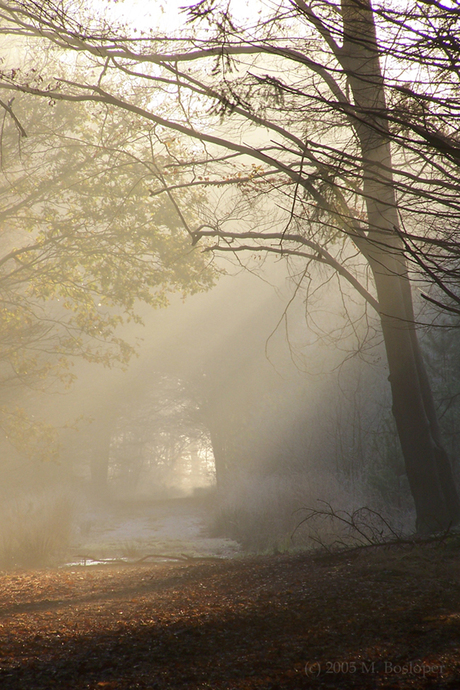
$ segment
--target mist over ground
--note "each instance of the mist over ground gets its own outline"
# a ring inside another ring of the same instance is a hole
[[[412,518],[410,499],[391,417],[381,347],[369,343],[362,356],[353,354],[359,331],[345,338],[349,315],[341,312],[339,294],[329,285],[325,289],[327,312],[316,310],[314,326],[309,327],[305,317],[305,296],[300,290],[293,300],[294,287],[283,262],[267,266],[257,275],[232,266],[211,291],[183,299],[173,294],[166,309],[139,308],[145,325],[126,326],[120,335],[132,342],[138,340],[138,353],[127,366],[104,367],[75,360],[73,371],[77,378],[69,390],[56,392],[22,391],[19,400],[31,415],[59,429],[59,456],[48,461],[22,457],[10,447],[5,452],[3,492],[4,562],[44,560],[51,554],[89,552],[95,557],[122,557],[127,550],[137,554],[183,550],[230,553],[240,548],[259,551],[312,547],[311,536],[326,543],[336,538],[336,527],[324,516],[295,530],[310,508],[322,510],[326,501],[334,510],[351,512],[366,505],[392,519],[395,530],[405,528]],[[161,521],[155,504],[170,500],[176,509],[166,508]],[[187,522],[192,530],[187,544],[177,542]],[[163,524],[172,518],[178,510],[172,530]],[[334,324],[340,340],[329,337]],[[30,541],[40,544],[31,550]]]

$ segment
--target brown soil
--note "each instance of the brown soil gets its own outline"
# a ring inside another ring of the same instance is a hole
[[[0,689],[36,690],[53,688],[123,690],[139,688],[285,689],[316,688],[460,688],[460,554],[442,545],[413,549],[377,549],[333,556],[271,556],[229,561],[65,569],[0,574]]]

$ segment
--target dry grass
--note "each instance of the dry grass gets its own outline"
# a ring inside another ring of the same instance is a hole
[[[67,495],[45,492],[37,496],[26,495],[3,504],[0,513],[0,567],[4,569],[38,567],[54,563],[56,558],[64,552],[70,541],[72,534],[73,508],[72,502]]]

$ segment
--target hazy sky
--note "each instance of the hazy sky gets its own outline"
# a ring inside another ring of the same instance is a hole
[[[138,29],[142,28],[155,27],[166,33],[184,26],[187,19],[186,13],[181,11],[182,8],[196,4],[191,0],[147,0],[123,0],[116,2],[107,2],[107,0],[98,1],[97,3],[101,8],[101,12],[115,19],[128,22]],[[263,3],[252,3],[251,8],[248,0],[231,0],[231,7],[241,21],[244,15],[255,17],[256,13],[253,9],[261,7]]]

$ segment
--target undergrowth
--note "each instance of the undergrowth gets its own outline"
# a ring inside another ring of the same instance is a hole
[[[39,567],[53,563],[56,558],[65,551],[71,539],[73,515],[72,503],[67,496],[45,492],[38,496],[27,495],[4,504],[0,510],[0,567],[4,569]]]
[[[264,477],[247,475],[220,495],[212,522],[212,534],[216,536],[226,536],[239,542],[244,549],[261,553],[268,552],[283,552],[301,549],[308,549],[342,543],[347,526],[342,522],[320,514],[324,499],[339,513],[352,514],[364,505],[371,505],[378,515],[391,526],[386,531],[401,534],[409,532],[413,517],[410,508],[398,509],[383,505],[381,500],[362,489],[352,488],[344,477],[324,474],[311,477],[301,472],[287,476],[272,475]],[[317,519],[304,519],[313,511]],[[373,515],[373,522],[378,522]]]

